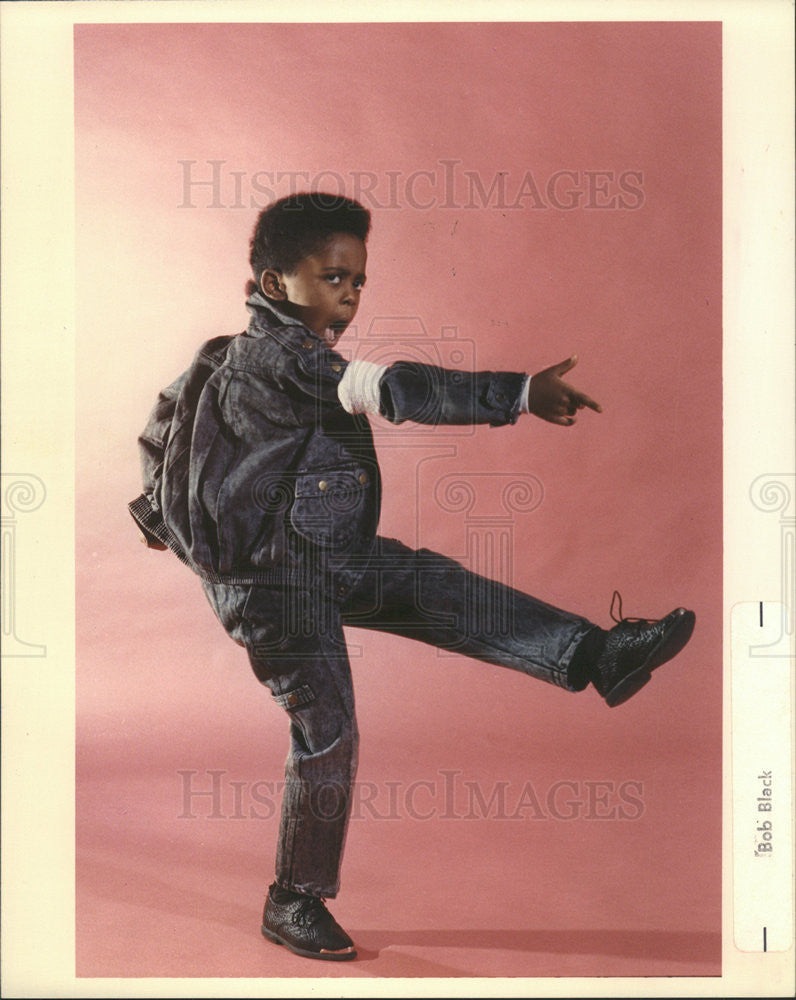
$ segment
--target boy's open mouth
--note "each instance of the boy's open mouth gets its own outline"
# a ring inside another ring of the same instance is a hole
[[[348,321],[342,320],[338,320],[329,324],[324,331],[324,339],[331,343],[336,342],[346,329],[348,325]]]

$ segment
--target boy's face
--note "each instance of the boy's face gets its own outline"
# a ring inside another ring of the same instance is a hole
[[[302,259],[291,275],[269,270],[264,271],[261,277],[261,286],[266,296],[278,302],[280,310],[298,319],[331,346],[336,343],[357,312],[361,290],[365,283],[366,249],[364,243],[353,234],[337,233],[331,236],[318,251]]]

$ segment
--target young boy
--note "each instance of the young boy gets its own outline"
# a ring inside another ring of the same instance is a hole
[[[255,674],[290,717],[290,739],[275,874],[265,905],[261,933],[299,954],[316,959],[345,960],[356,957],[353,942],[328,912],[323,901],[337,894],[358,746],[351,676],[342,627],[347,624],[393,632],[513,669],[576,692],[591,682],[611,707],[636,694],[656,668],[681,650],[694,630],[695,614],[680,607],[659,621],[621,619],[610,631],[493,581],[477,577],[452,559],[377,536],[381,481],[368,416],[378,414],[393,422],[514,424],[524,412],[569,427],[584,406],[600,413],[600,405],[561,378],[575,363],[575,357],[535,374],[453,371],[403,360],[388,366],[344,359],[333,347],[356,314],[365,280],[370,213],[355,201],[328,195],[297,195],[274,202],[260,214],[251,243],[250,324],[245,333],[213,339],[200,348],[192,366],[161,394],[140,440],[145,492],[129,506],[149,546],[171,549],[200,576],[209,601],[228,634],[246,649]],[[483,628],[484,610],[509,625],[501,632]]]

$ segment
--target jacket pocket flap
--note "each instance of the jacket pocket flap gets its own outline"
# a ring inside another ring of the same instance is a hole
[[[315,697],[314,692],[310,686],[305,684],[279,695],[274,695],[274,701],[281,707],[287,710],[297,709],[306,705],[313,701]]]
[[[328,499],[334,504],[331,498],[343,503],[346,496],[358,497],[365,489],[369,480],[369,474],[363,469],[355,466],[296,474],[295,497],[301,499],[313,498]]]

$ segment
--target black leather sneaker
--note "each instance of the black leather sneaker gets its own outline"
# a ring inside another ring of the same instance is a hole
[[[595,666],[593,684],[611,708],[626,701],[640,690],[651,678],[652,671],[678,654],[690,639],[695,623],[695,613],[679,607],[660,620],[652,620],[621,617],[621,598],[616,591],[613,600],[619,599],[620,617],[613,619],[618,622],[606,635],[604,649]]]
[[[337,923],[327,909],[322,898],[290,892],[275,885],[270,886],[263,914],[262,933],[270,941],[285,946],[298,955],[310,958],[341,961],[354,959],[357,954],[352,940]]]

